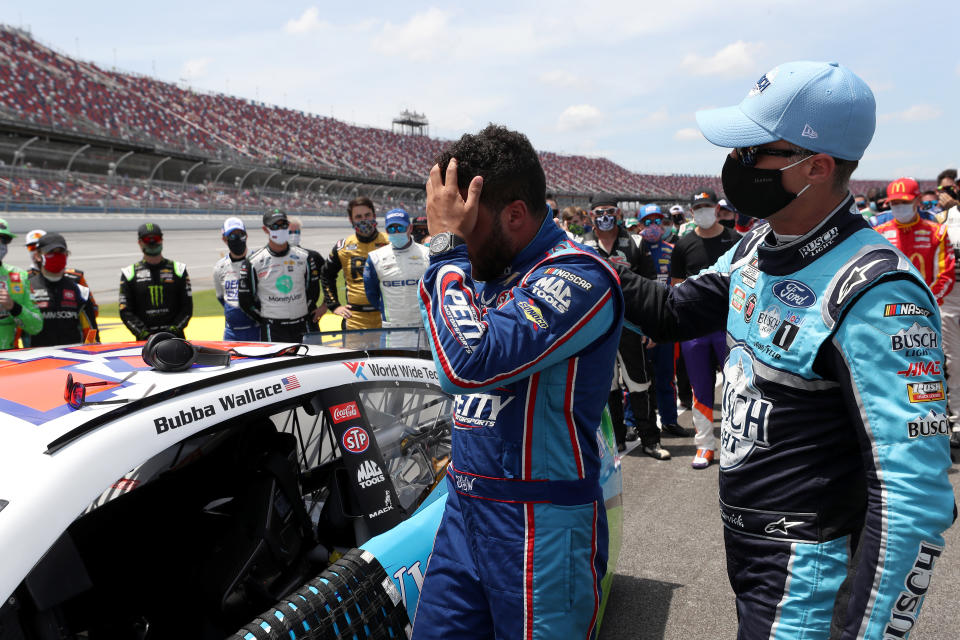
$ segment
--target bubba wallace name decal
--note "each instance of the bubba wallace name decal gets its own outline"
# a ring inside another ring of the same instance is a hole
[[[161,416],[153,420],[157,435],[216,415],[218,410],[214,404],[208,404],[181,409],[178,413],[171,416]],[[238,394],[227,394],[219,397],[218,402],[222,411],[229,411],[282,393],[285,386],[278,382],[261,387],[250,387]]]

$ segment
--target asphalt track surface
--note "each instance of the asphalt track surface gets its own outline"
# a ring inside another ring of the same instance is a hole
[[[698,471],[689,466],[695,451],[692,438],[663,438],[663,445],[673,454],[673,460],[661,462],[645,456],[634,446],[622,459],[624,490],[624,540],[600,636],[600,640],[714,640],[735,638],[737,626],[734,597],[726,577],[722,527],[717,507],[718,466]],[[6,263],[26,267],[28,258],[22,245],[23,233],[31,228],[63,229],[71,250],[70,265],[84,270],[99,302],[116,301],[120,268],[139,259],[135,229],[146,218],[133,216],[79,216],[43,217],[9,214],[5,217],[20,237],[13,242]],[[958,640],[960,629],[960,525],[946,531],[946,549],[938,561],[918,624],[910,637],[914,640]],[[187,217],[154,218],[164,229],[164,255],[186,262],[195,290],[212,288],[212,266],[225,249],[218,231],[223,218]],[[327,255],[334,242],[352,231],[344,217],[319,219],[306,218],[302,245]],[[260,246],[254,238],[264,237],[256,219],[252,217],[246,219],[251,247]],[[954,464],[949,474],[959,501],[960,465]],[[689,410],[680,414],[680,424],[693,428]]]

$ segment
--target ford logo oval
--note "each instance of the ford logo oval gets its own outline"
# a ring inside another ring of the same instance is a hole
[[[794,308],[806,308],[811,306],[816,303],[817,298],[816,294],[805,284],[795,280],[783,280],[773,285],[772,289],[774,296],[787,305]]]

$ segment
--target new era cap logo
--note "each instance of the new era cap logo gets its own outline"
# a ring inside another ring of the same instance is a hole
[[[802,137],[807,137],[813,139],[818,138],[818,134],[809,124],[805,124],[803,130],[801,134]]]

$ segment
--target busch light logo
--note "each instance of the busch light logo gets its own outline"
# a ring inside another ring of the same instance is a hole
[[[724,367],[724,385],[722,397],[722,413],[720,459],[720,465],[723,470],[734,469],[744,462],[755,447],[769,447],[767,428],[769,417],[772,407],[771,403],[763,398],[754,381],[754,361],[748,350],[739,344],[731,350]]]
[[[936,412],[931,410],[924,416],[919,416],[907,422],[908,434],[909,438],[914,439],[918,437],[923,437],[941,435],[949,437],[950,433],[950,422],[947,414]]]
[[[884,638],[905,638],[916,623],[917,617],[925,595],[929,587],[935,563],[942,553],[943,547],[921,540],[914,564],[904,581],[904,588],[894,602],[889,620],[884,630]]]
[[[817,301],[817,296],[808,286],[801,282],[794,280],[785,280],[775,283],[772,289],[774,296],[790,307],[797,308],[806,308],[811,306]]]
[[[781,316],[779,307],[775,305],[771,305],[759,314],[757,320],[758,330],[761,336],[765,338],[769,337],[778,327],[781,320]]]
[[[935,349],[939,347],[939,336],[936,331],[929,327],[922,326],[915,322],[909,329],[904,329],[891,336],[891,350],[895,352],[906,349],[912,351],[930,349]],[[908,352],[907,356],[914,355],[913,353]]]

